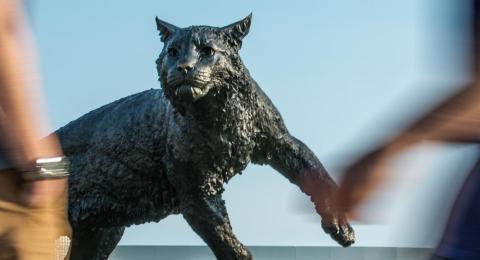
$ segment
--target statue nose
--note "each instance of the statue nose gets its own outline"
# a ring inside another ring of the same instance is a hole
[[[182,63],[177,66],[177,70],[184,73],[188,73],[190,71],[194,68],[193,63],[189,62],[184,62],[186,63]]]

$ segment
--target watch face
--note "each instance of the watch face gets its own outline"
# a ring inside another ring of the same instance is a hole
[[[58,157],[42,158],[37,159],[36,162],[38,164],[50,163],[54,163],[61,162],[63,158],[64,157],[59,156]]]
[[[40,178],[46,179],[51,178],[60,178],[68,176],[68,172],[69,162],[66,157],[58,156],[60,157],[42,158],[37,159],[36,170],[34,174]]]

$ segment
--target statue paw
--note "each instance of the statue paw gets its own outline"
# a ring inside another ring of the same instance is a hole
[[[322,227],[326,233],[327,233],[336,241],[343,247],[347,247],[351,245],[355,242],[355,236],[353,228],[350,226],[345,217],[339,218],[334,218],[330,220],[322,220]]]

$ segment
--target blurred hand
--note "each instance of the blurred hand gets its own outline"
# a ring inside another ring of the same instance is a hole
[[[379,148],[361,157],[345,168],[344,175],[340,183],[340,186],[336,195],[335,203],[339,208],[340,212],[345,212],[349,219],[354,219],[358,218],[357,206],[364,202],[379,185],[385,176],[386,165],[390,159],[384,148]]]
[[[55,204],[61,197],[64,192],[66,192],[67,186],[67,178],[62,178],[60,179],[38,180],[31,181],[27,181],[24,185],[22,189],[21,199],[27,206],[35,208],[44,207],[50,206]]]

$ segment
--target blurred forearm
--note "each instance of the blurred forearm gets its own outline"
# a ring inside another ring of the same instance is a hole
[[[25,42],[28,31],[20,21],[23,14],[20,9],[18,1],[4,0],[0,0],[2,8],[0,10],[0,106],[4,114],[0,125],[3,136],[2,141],[6,146],[11,157],[19,167],[27,167],[38,157],[58,155],[62,153],[55,137],[40,144],[41,130],[45,128],[43,109],[37,103],[41,97],[39,92],[34,89],[39,87],[33,78],[32,72],[34,64],[33,58],[28,55],[28,49],[30,46]]]
[[[422,117],[413,124],[405,131],[403,135],[408,135],[408,138],[411,142],[413,139],[424,140],[432,140],[456,142],[476,142],[480,141],[480,103],[477,101],[480,100],[480,88],[477,84],[464,88]],[[405,139],[401,134],[399,139]]]

